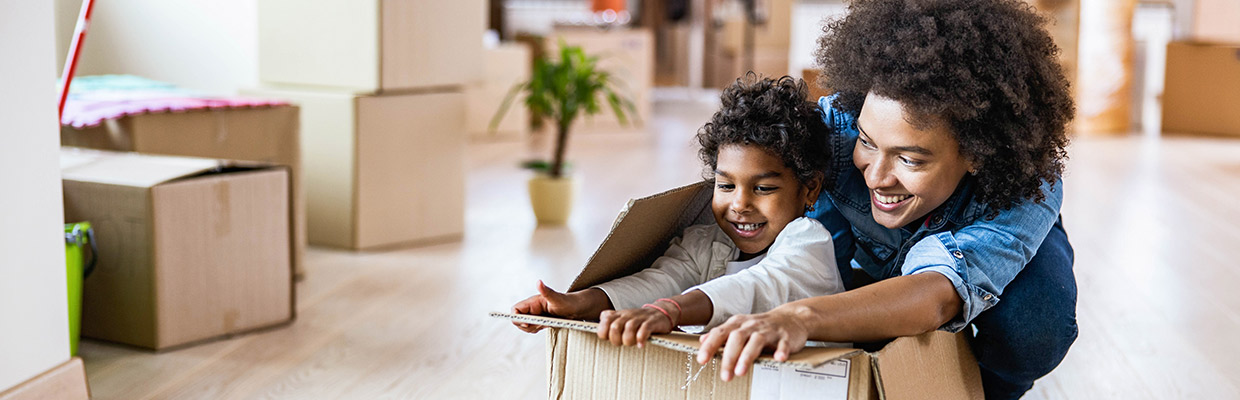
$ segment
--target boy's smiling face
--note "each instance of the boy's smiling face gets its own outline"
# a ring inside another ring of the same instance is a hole
[[[715,186],[713,194],[712,209],[716,222],[741,251],[740,260],[747,260],[765,252],[786,225],[803,214],[806,206],[813,204],[817,196],[817,188],[800,184],[791,168],[785,166],[781,159],[757,146],[734,144],[720,146],[715,171]]]

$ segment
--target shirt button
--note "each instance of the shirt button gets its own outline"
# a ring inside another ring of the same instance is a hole
[[[942,215],[936,215],[936,216],[932,218],[932,222],[934,225],[938,225],[942,224],[944,219]]]
[[[988,301],[990,301],[993,297],[993,295],[991,294],[985,294],[987,295],[983,296],[983,300]]]
[[[962,259],[964,258],[964,254],[960,251],[958,250],[956,250],[952,252],[952,255],[958,259]]]

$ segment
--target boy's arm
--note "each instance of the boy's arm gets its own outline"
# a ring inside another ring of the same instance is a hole
[[[713,225],[695,225],[686,229],[681,237],[674,238],[663,256],[659,257],[651,266],[634,274],[597,285],[593,288],[601,289],[610,300],[612,309],[619,310],[637,308],[661,298],[669,297],[679,294],[686,289],[702,282],[709,266],[709,255],[713,241]]]
[[[696,292],[701,293],[711,305],[710,317],[703,321],[692,321],[710,327],[720,324],[733,315],[764,312],[787,302],[842,292],[845,288],[835,265],[834,249],[830,233],[815,220],[808,218],[798,218],[783,229],[761,262],[736,274],[719,278],[692,288],[686,294]],[[680,325],[690,325],[690,320],[684,320]]]

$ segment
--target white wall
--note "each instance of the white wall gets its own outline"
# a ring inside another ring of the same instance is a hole
[[[0,66],[0,148],[0,393],[69,359],[69,350],[61,188],[58,156],[59,146],[57,107],[53,4],[47,1],[0,0]]]
[[[78,75],[113,74],[131,74],[168,82],[209,94],[232,95],[242,88],[254,88],[258,82],[257,0],[97,0],[78,64]],[[55,0],[58,65],[62,65],[81,5],[82,0]],[[309,29],[330,29],[330,27],[305,27]]]

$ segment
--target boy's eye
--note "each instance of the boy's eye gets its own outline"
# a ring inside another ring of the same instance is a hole
[[[920,161],[914,160],[907,157],[900,156],[899,159],[901,163],[907,166],[914,167],[919,166],[923,163]]]
[[[726,183],[717,183],[716,186],[717,189],[723,191],[729,191],[733,190],[735,186],[734,184]]]
[[[759,186],[755,188],[756,192],[765,194],[770,193],[775,191],[779,188],[778,187],[772,186]]]

